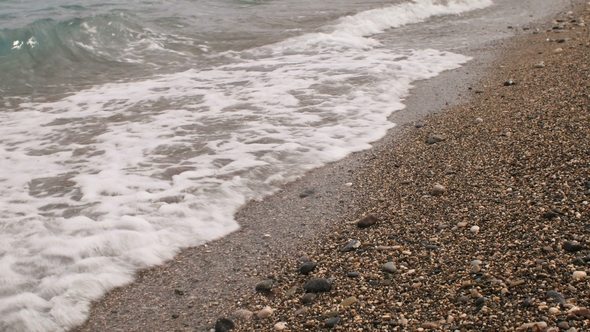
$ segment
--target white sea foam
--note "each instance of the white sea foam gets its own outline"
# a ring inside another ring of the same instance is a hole
[[[207,69],[193,70],[131,83],[113,83],[95,87],[53,102],[20,104],[18,109],[0,114],[0,329],[14,331],[58,331],[82,323],[86,316],[90,301],[98,298],[108,290],[131,281],[133,271],[169,260],[182,247],[199,245],[239,228],[233,217],[235,210],[249,199],[258,199],[274,191],[279,184],[296,179],[307,170],[342,158],[351,152],[366,149],[395,125],[386,119],[393,112],[404,108],[402,101],[414,81],[433,77],[445,70],[456,68],[469,59],[464,56],[430,49],[393,52],[367,36],[393,26],[421,21],[431,15],[454,13],[487,5],[487,1],[460,2],[450,1],[448,6],[435,5],[426,1],[366,12],[341,20],[329,32],[300,36],[285,42],[237,54],[225,54],[235,59],[234,63]]]

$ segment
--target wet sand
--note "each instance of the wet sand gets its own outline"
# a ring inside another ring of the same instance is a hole
[[[588,83],[588,28],[571,21],[589,12],[571,16],[559,15],[566,22],[548,22],[532,27],[514,40],[504,40],[468,53],[476,59],[459,69],[418,84],[406,102],[408,108],[391,116],[398,126],[372,149],[314,171],[261,202],[251,202],[235,216],[243,228],[233,234],[200,247],[186,249],[168,264],[139,272],[135,283],[112,291],[93,305],[88,322],[74,331],[192,331],[206,327],[220,316],[229,317],[238,308],[256,312],[268,305],[278,310],[269,318],[236,322],[237,330],[271,330],[279,320],[287,323],[286,331],[317,330],[330,318],[340,317],[335,329],[348,330],[418,329],[427,322],[461,330],[486,323],[488,330],[514,329],[525,323],[545,320],[554,327],[561,320],[577,326],[587,321],[567,319],[573,306],[584,306],[589,294],[587,280],[572,280],[572,269],[585,270],[572,264],[576,256],[585,257],[586,249],[570,254],[561,248],[564,241],[577,241],[585,246],[588,221],[588,171]],[[334,278],[331,291],[318,297],[312,305],[301,306],[304,285],[310,278]],[[546,291],[554,289],[569,299],[568,307],[559,307],[560,315],[547,313],[554,305],[546,299]],[[372,212],[381,220],[374,226],[360,230],[351,222]],[[300,275],[296,270],[305,254],[319,265],[307,276]],[[270,277],[275,281],[270,295],[255,293],[254,285]],[[339,250],[350,240],[360,240],[361,248],[345,253]],[[397,266],[397,273],[382,272],[382,264],[391,261]],[[441,196],[432,196],[432,188],[437,182],[447,189]],[[446,140],[431,145],[424,142],[436,133]],[[355,296],[356,302],[348,306],[340,305],[342,300]],[[300,317],[293,314],[304,306],[308,311]],[[477,273],[469,263],[481,259]],[[554,218],[543,218],[544,213],[556,210]],[[347,272],[359,272],[359,278],[347,278]],[[544,68],[534,68],[539,61],[544,61]],[[479,233],[471,232],[471,226],[479,226]],[[565,25],[562,30],[552,29],[556,25]],[[426,124],[421,129],[414,126],[419,122]],[[290,297],[285,293],[297,285]],[[507,79],[518,84],[505,86]],[[428,250],[424,243],[438,247]]]

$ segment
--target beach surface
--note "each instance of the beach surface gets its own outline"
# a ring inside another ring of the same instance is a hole
[[[139,272],[134,283],[114,290],[93,305],[88,322],[73,331],[189,331],[214,329],[217,318],[225,317],[234,322],[236,331],[312,331],[327,327],[345,331],[439,329],[492,331],[555,327],[565,330],[588,328],[590,289],[586,275],[590,241],[587,236],[590,225],[589,125],[590,121],[590,41],[587,24],[590,18],[586,4],[524,29],[515,26],[517,37],[500,41],[466,52],[475,59],[459,69],[419,83],[406,101],[407,109],[391,116],[397,127],[371,150],[357,153],[344,160],[313,171],[262,202],[249,202],[236,216],[242,229],[207,245],[186,249],[165,265]],[[316,278],[327,281],[330,290],[318,292],[306,283]],[[372,214],[377,223],[360,229],[355,221]],[[307,261],[318,264],[306,275],[298,270]],[[271,316],[263,317],[267,306],[274,310]]]

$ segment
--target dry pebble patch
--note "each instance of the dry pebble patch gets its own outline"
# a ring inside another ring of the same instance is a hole
[[[326,329],[341,331],[419,331],[440,330],[463,331],[590,331],[590,281],[587,276],[590,251],[590,36],[585,22],[590,20],[590,11],[583,10],[577,13],[565,13],[554,22],[510,43],[503,63],[483,82],[470,102],[404,129],[398,142],[368,158],[363,169],[354,174],[354,214],[346,215],[314,245],[274,263],[272,290],[267,293],[253,291],[236,299],[234,308],[259,315],[270,306],[273,315],[236,322],[235,331],[264,331],[273,329],[288,331],[315,331]],[[306,256],[313,268],[303,274],[301,256]]]

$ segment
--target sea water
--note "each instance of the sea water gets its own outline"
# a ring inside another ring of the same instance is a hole
[[[200,245],[238,229],[233,213],[245,202],[271,194],[283,184],[301,177],[306,171],[340,159],[355,151],[366,149],[394,126],[387,117],[404,108],[403,102],[414,82],[457,68],[471,59],[460,51],[477,42],[502,37],[509,16],[519,25],[535,10],[553,3],[470,0],[361,1],[357,0],[161,0],[67,1],[4,0],[0,4],[0,331],[63,331],[85,321],[90,303],[112,288],[131,282],[136,270],[163,263],[184,247]]]

